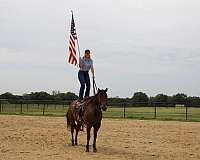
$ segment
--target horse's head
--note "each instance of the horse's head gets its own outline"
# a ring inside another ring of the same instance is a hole
[[[104,89],[106,90],[102,90],[98,89],[97,94],[98,99],[100,106],[100,108],[104,111],[106,111],[107,107],[107,94],[108,88]]]

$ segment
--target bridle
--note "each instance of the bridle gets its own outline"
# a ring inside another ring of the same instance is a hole
[[[96,101],[97,105],[100,110],[103,109],[103,111],[106,106],[107,104],[107,96],[106,92],[103,91],[104,94],[105,92],[105,95],[102,95],[101,91],[97,93],[94,97],[96,97]],[[102,103],[101,95],[102,96],[106,96],[106,102],[104,103]]]

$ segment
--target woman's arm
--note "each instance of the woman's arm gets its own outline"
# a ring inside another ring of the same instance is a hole
[[[92,66],[91,70],[93,78],[95,78],[95,74],[94,69]]]
[[[79,68],[83,68],[84,64],[82,58],[80,56],[79,61]]]
[[[95,73],[93,65],[93,61],[92,60],[91,70],[93,78],[95,78]]]

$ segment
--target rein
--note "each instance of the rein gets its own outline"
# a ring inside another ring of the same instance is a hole
[[[96,94],[97,89],[98,90],[94,77],[93,78],[93,89],[94,97]]]

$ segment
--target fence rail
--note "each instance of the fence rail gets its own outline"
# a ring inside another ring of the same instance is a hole
[[[133,103],[128,103],[125,101],[122,103],[108,103],[108,108],[106,112],[103,112],[103,117],[112,118],[125,118],[144,119],[148,119],[171,120],[181,120],[196,121],[200,121],[200,106],[190,106],[190,104],[184,103],[186,104],[164,103],[155,102]],[[72,101],[50,101],[46,100],[41,101],[25,100],[14,100],[0,99],[0,114],[15,114],[32,115],[36,115],[61,116],[65,115],[69,105]]]

